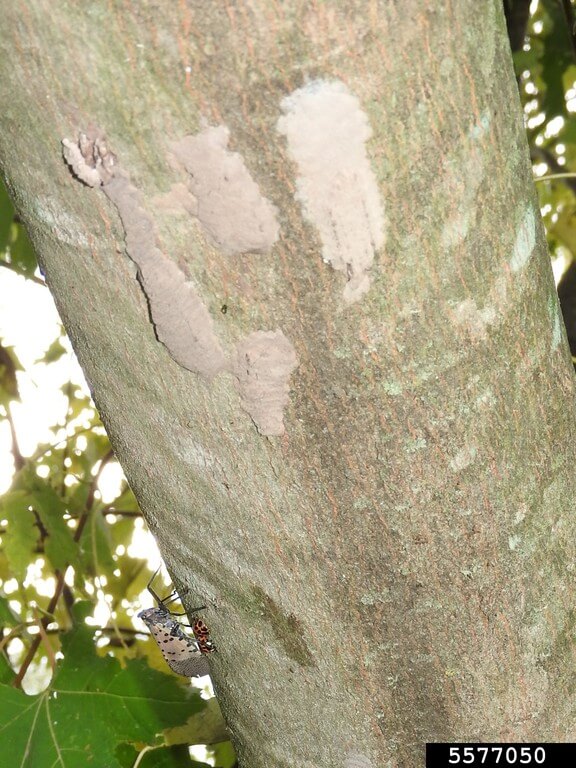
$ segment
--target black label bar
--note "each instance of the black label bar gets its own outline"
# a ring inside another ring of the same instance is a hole
[[[546,768],[565,768],[576,765],[576,743],[428,743],[426,747],[426,768],[509,768],[513,766],[517,768],[538,768],[542,765]]]

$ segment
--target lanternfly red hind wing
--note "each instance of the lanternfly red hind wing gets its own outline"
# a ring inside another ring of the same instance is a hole
[[[209,629],[203,620],[199,618],[196,618],[192,627],[193,632],[197,642],[200,652],[204,654],[209,654],[216,651],[216,647],[209,638]]]

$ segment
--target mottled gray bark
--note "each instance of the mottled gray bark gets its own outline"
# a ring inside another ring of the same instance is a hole
[[[250,768],[422,766],[426,740],[568,740],[576,731],[572,679],[575,456],[574,384],[541,227],[500,2],[246,2],[2,3],[3,33],[0,39],[0,161],[21,216],[25,220],[118,456],[175,578],[191,588],[189,600],[209,602],[212,635],[220,650],[212,660],[213,678],[243,766]],[[91,124],[104,131],[124,179],[109,191],[80,185],[61,158],[61,138],[74,139]],[[176,328],[167,285],[172,276],[200,318]],[[191,371],[174,360],[183,332],[191,337]],[[160,308],[170,329],[160,344],[150,318]],[[176,157],[186,135],[196,136],[186,156]],[[133,260],[150,272],[140,285]],[[218,347],[217,364],[206,364],[205,353]]]

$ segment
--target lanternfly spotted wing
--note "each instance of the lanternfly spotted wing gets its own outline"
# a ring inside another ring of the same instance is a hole
[[[209,666],[205,654],[216,651],[215,647],[209,639],[209,632],[205,623],[200,619],[196,618],[193,628],[196,639],[191,638],[183,631],[182,626],[173,616],[166,606],[178,597],[176,592],[161,600],[151,587],[152,582],[158,571],[156,571],[148,585],[148,589],[158,604],[156,608],[143,610],[138,615],[146,624],[159,647],[162,654],[171,669],[178,674],[188,677],[195,677],[209,674]]]

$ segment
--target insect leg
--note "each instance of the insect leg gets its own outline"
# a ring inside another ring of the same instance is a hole
[[[152,575],[147,585],[147,589],[157,603],[161,605],[162,601],[156,592],[153,590],[152,585],[153,582],[162,567],[160,565]]]

